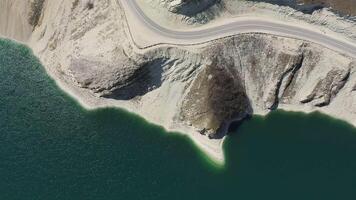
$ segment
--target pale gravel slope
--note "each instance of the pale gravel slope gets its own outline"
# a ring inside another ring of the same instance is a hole
[[[17,0],[0,0],[0,7],[1,11],[0,14],[0,35],[3,35],[5,37],[9,37],[20,41],[24,41],[28,40],[32,32],[32,26],[28,22],[28,12],[30,8],[29,1]]]

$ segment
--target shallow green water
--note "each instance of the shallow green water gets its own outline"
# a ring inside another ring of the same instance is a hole
[[[356,130],[345,123],[317,114],[307,115],[295,113],[276,112],[265,118],[255,117],[245,123],[225,141],[226,163],[224,168],[215,168],[186,137],[176,134],[168,134],[158,127],[147,123],[137,116],[116,109],[104,109],[91,112],[85,111],[72,99],[60,91],[27,49],[9,42],[0,40],[0,200],[45,200],[132,199],[234,199],[250,200],[271,199],[277,200],[310,199],[356,199]]]

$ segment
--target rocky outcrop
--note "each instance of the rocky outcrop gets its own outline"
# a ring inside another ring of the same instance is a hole
[[[320,107],[329,105],[332,99],[336,97],[336,96],[346,83],[350,75],[350,70],[348,69],[346,70],[332,70],[327,73],[326,77],[319,81],[314,88],[311,94],[310,94],[304,99],[300,101],[303,103],[308,103],[313,102],[313,105],[318,106]]]
[[[205,10],[219,2],[219,0],[168,0],[164,2],[164,4],[168,9],[169,11],[180,14],[188,16],[192,16]]]
[[[219,16],[220,12],[224,10],[224,5],[223,0],[147,0],[137,0],[143,9],[147,10],[151,18],[158,22],[162,22],[167,25],[177,25],[180,23],[192,25],[199,24],[206,24],[214,19]],[[161,14],[156,15],[158,11]],[[164,18],[161,17],[164,16]]]
[[[230,123],[234,120],[241,120],[247,116],[252,114],[251,106],[245,90],[243,82],[241,79],[235,63],[231,60],[225,58],[221,55],[215,55],[216,57],[212,59],[211,63],[206,64],[193,81],[182,103],[180,116],[180,120],[194,127],[202,134],[207,135],[211,138],[222,138],[225,134]]]

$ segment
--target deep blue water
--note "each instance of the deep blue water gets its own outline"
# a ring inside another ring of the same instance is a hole
[[[200,151],[185,137],[179,134],[168,133],[157,126],[149,124],[139,117],[116,109],[102,109],[90,112],[85,110],[58,88],[46,74],[43,68],[26,47],[4,40],[0,40],[0,200],[76,200],[153,199],[231,199],[254,200],[268,199],[281,200],[335,199],[356,200],[356,130],[346,123],[317,113],[309,115],[279,111],[264,117],[253,117],[228,136],[224,146],[226,157],[226,164],[223,168],[212,165]]]

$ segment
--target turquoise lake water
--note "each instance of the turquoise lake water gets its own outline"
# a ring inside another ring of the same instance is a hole
[[[160,200],[175,199],[179,200],[192,199],[231,199],[254,200],[268,199],[279,200],[313,200],[318,199],[329,200],[356,200],[356,129],[346,123],[316,113],[308,115],[278,111],[264,117],[253,117],[228,136],[224,146],[226,157],[226,166],[216,167],[193,145],[188,138],[178,134],[167,133],[159,127],[149,124],[139,117],[116,109],[104,109],[87,112],[57,87],[28,49],[5,40],[0,40],[0,200],[96,200],[144,199]]]

